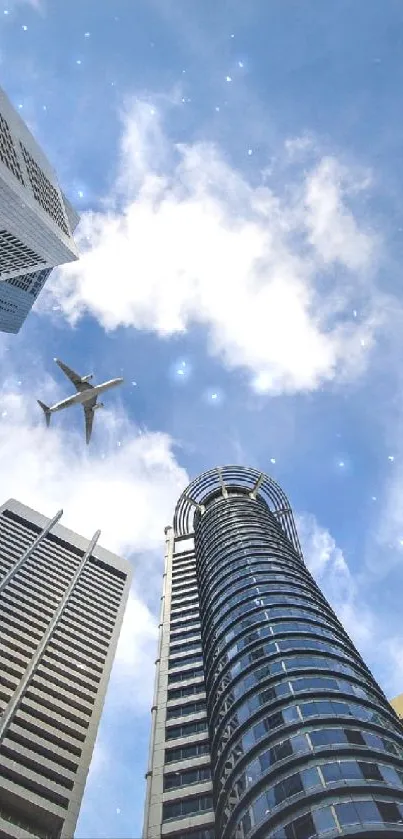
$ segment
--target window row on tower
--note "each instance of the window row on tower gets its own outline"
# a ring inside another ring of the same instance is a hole
[[[319,750],[335,746],[368,747],[371,751],[370,757],[378,759],[380,752],[387,756],[392,755],[392,759],[403,757],[403,745],[399,746],[387,738],[369,731],[362,731],[352,728],[332,728],[328,727],[299,733],[280,741],[261,753],[250,762],[231,785],[231,797],[225,808],[222,821],[222,827],[226,826],[235,807],[239,806],[250,788],[257,784],[263,778],[269,783],[269,776],[278,763],[296,755],[316,755]],[[313,769],[311,760],[308,769],[290,775],[285,783],[279,787],[277,782],[267,786],[264,793],[272,799],[272,808],[279,806],[290,795],[295,795],[315,786],[319,788],[350,782],[354,784],[358,780],[371,780],[403,788],[403,773],[398,773],[394,767],[383,763],[375,764],[363,758],[368,756],[363,754],[362,759],[359,763],[364,769],[359,769],[357,760],[346,760],[342,762],[344,775],[332,776],[336,771],[334,762],[326,764],[323,773],[321,767]],[[374,777],[369,777],[370,771]]]
[[[231,754],[241,756],[252,747],[254,739],[252,735],[252,727],[236,740],[230,740],[230,736],[247,717],[255,717],[259,707],[265,710],[267,705],[278,704],[277,700],[290,698],[300,693],[307,693],[311,691],[320,697],[320,691],[343,694],[348,703],[348,695],[358,698],[368,699],[372,706],[368,711],[368,719],[373,719],[379,725],[386,727],[401,741],[402,736],[393,720],[392,714],[390,720],[382,710],[374,711],[378,704],[371,695],[343,680],[337,680],[324,677],[308,677],[279,684],[257,693],[253,693],[250,698],[226,725],[215,753],[215,760],[219,759],[224,752],[228,752],[227,757]],[[337,715],[345,713],[344,709],[341,705],[339,710],[337,705],[338,697],[334,696],[331,700],[337,711]],[[354,709],[358,708],[354,703]]]
[[[371,830],[371,836],[374,830],[403,824],[403,805],[380,797],[374,798],[363,793],[359,800],[349,798],[342,801],[329,802],[324,806],[317,806],[282,825],[265,834],[265,839],[318,839],[322,837],[337,836],[352,828],[360,829],[360,835],[367,835],[363,830]],[[269,812],[269,802],[264,793],[249,808],[236,828],[235,839],[245,839],[254,833],[254,829],[266,820]]]

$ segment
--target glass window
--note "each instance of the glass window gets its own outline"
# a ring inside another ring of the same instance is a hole
[[[336,782],[340,781],[341,775],[340,764],[337,762],[331,762],[333,763],[328,763],[321,766],[322,773],[326,783]]]
[[[280,797],[277,803],[281,803],[281,801],[303,791],[303,787],[301,779],[299,773],[296,773],[291,776],[287,778],[279,784],[276,785],[276,790],[281,787]]]
[[[258,759],[261,767],[262,773],[270,767],[273,762],[271,758],[273,758],[271,754],[272,750],[267,750],[267,751],[261,754]]]
[[[249,750],[254,744],[255,739],[254,734],[251,730],[249,730],[243,736],[241,741],[243,748],[245,752]],[[260,738],[255,738],[258,739]]]
[[[298,712],[296,706],[292,706],[287,708],[283,709],[282,713],[280,712],[272,717],[276,717],[280,718],[282,716],[285,723],[290,723],[299,720]]]
[[[338,684],[335,679],[324,677],[306,677],[298,679],[292,681],[294,692],[317,689],[338,690]]]
[[[249,810],[248,810],[243,817],[241,821],[241,826],[243,831],[243,835],[246,836],[251,829],[252,825],[251,817],[250,814]]]
[[[259,763],[257,759],[256,759],[246,767],[245,773],[247,786],[252,785],[261,775]]]
[[[260,796],[256,800],[252,805],[252,809],[254,817],[256,823],[258,823],[263,820],[263,819],[268,812],[268,804],[265,792],[264,794]]]
[[[210,767],[197,767],[199,768],[184,770],[164,775],[164,790],[169,790],[205,781],[211,779],[211,772]]]
[[[208,754],[209,752],[209,747],[207,741],[202,743],[195,743],[188,746],[184,746],[180,748],[172,749],[167,749],[165,752],[165,762],[168,763],[184,760],[201,755]]]
[[[340,761],[340,768],[341,774],[343,779],[347,780],[354,779],[362,779],[362,773],[356,761]]]
[[[270,730],[268,727],[268,721],[267,719],[262,721],[253,727],[253,732],[255,740],[257,741],[263,737],[264,737],[266,733]]]
[[[365,745],[365,741],[363,736],[361,732],[357,730],[349,729],[345,729],[345,734],[348,742],[353,744],[360,745]]]
[[[334,715],[334,703],[329,701],[323,700],[319,700],[315,703],[316,705],[316,713],[319,715]]]
[[[402,786],[403,778],[393,767],[382,765],[380,768],[384,779],[387,783],[393,785]]]
[[[385,739],[386,738],[382,738],[383,748],[384,746],[385,752],[386,751],[392,754],[397,755],[399,754],[399,750],[395,744],[390,741]]]
[[[355,802],[355,806],[357,810],[359,816],[362,822],[380,822],[381,820],[380,814],[376,805],[373,800],[368,800],[364,801],[359,801]]]
[[[168,675],[168,685],[178,681],[184,681],[189,680],[195,678],[204,676],[204,672],[202,667],[198,668],[191,668],[188,670],[182,670]]]
[[[202,720],[169,727],[166,728],[166,740],[174,739],[187,736],[207,730],[207,724],[206,720]]]
[[[374,749],[383,751],[383,745],[382,740],[380,736],[369,732],[365,732],[365,741],[367,745]]]
[[[364,762],[359,762],[358,765],[362,773],[363,777],[367,780],[383,780],[382,775],[380,770],[377,764]]]
[[[275,760],[278,761],[282,760],[289,756],[293,753],[293,749],[290,740],[285,740],[275,746],[273,750],[275,755]]]
[[[341,826],[345,826],[349,825],[358,824],[360,820],[358,814],[354,805],[352,802],[344,802],[346,803],[336,804],[335,807],[336,813]]]
[[[323,833],[336,829],[336,826],[333,814],[330,807],[324,807],[318,810],[314,810],[312,814],[314,819],[315,825],[318,833]]]
[[[299,734],[301,735],[296,735],[291,738],[291,742],[292,748],[293,753],[305,752],[309,750],[308,743],[305,734]]]
[[[163,805],[163,821],[180,817],[182,813],[181,812],[181,802],[168,802]]]
[[[302,714],[304,718],[308,718],[312,716],[316,716],[318,712],[317,709],[317,703],[313,702],[309,702],[305,703],[301,703],[300,708]]]
[[[197,694],[204,692],[205,688],[204,683],[202,682],[191,685],[186,686],[179,688],[173,688],[168,690],[168,700],[173,700]]]
[[[350,707],[348,703],[334,700],[332,702],[327,704],[331,706],[335,714],[340,715],[351,715]],[[331,714],[331,711],[327,712]]]
[[[309,733],[310,738],[313,745],[317,747],[320,746],[329,745],[338,743],[342,743],[346,741],[346,737],[344,731],[341,729],[320,729]]]
[[[166,718],[167,720],[175,718],[192,714],[200,713],[206,710],[206,706],[204,701],[198,701],[189,703],[175,707],[167,707],[167,713]]]
[[[316,836],[316,828],[311,814],[308,813],[298,818],[293,821],[288,830],[286,829],[286,837],[292,839],[309,839],[312,837]]]
[[[322,786],[321,780],[318,771],[316,767],[313,767],[302,770],[300,773],[304,789],[306,790]]]
[[[400,812],[399,808],[397,804],[392,802],[386,802],[377,800],[376,803],[377,807],[379,810],[382,820],[386,823],[403,823],[403,819]]]

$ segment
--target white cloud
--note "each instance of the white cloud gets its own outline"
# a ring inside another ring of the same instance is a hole
[[[320,526],[313,515],[299,516],[297,523],[298,532],[301,540],[305,562],[348,633],[361,651],[367,649],[372,642],[375,635],[375,617],[359,596],[356,583],[352,575],[342,552],[328,530]]]
[[[2,466],[0,477],[0,498],[14,497],[48,515],[62,507],[64,511],[63,523],[89,538],[98,527],[102,529],[101,543],[107,548],[123,554],[154,549],[163,543],[163,527],[171,521],[174,504],[187,481],[186,473],[176,462],[169,437],[159,433],[145,433],[140,435],[133,425],[110,411],[105,411],[103,417],[97,417],[101,445],[87,450],[83,441],[83,433],[69,431],[53,418],[52,427],[47,431],[36,405],[36,397],[31,393],[9,390],[7,381],[1,396],[2,415],[0,421],[0,455]],[[117,429],[121,434],[122,446],[116,447]],[[37,393],[42,391],[37,384]]]
[[[400,360],[402,355],[403,317],[399,310],[388,320],[392,327],[389,331],[389,344],[380,359],[382,366],[377,372],[375,383],[376,393],[380,395],[377,406],[373,399],[372,417],[381,424],[382,436],[378,436],[376,456],[381,467],[376,486],[372,487],[371,494],[375,498],[370,523],[370,537],[365,548],[366,567],[376,585],[396,569],[398,574],[403,562],[403,378]],[[389,390],[382,392],[382,384],[389,374]]]
[[[88,311],[109,331],[122,324],[168,336],[189,329],[196,321],[207,327],[211,352],[221,358],[228,367],[247,369],[256,390],[272,392],[309,390],[334,377],[355,375],[365,365],[369,346],[381,318],[380,296],[375,289],[372,272],[377,259],[378,241],[356,217],[349,205],[369,186],[367,177],[352,172],[329,156],[318,161],[281,195],[266,187],[251,187],[240,173],[234,170],[213,145],[205,143],[174,147],[164,133],[161,114],[152,106],[139,102],[125,113],[119,172],[113,189],[105,203],[105,213],[85,213],[78,232],[81,260],[61,268],[41,298],[40,307],[50,310],[56,301],[72,324]],[[361,301],[361,321],[357,322],[351,314]]]
[[[126,417],[106,410],[98,420],[97,438],[88,450],[81,433],[56,422],[47,430],[36,402],[36,393],[55,394],[55,383],[26,369],[26,384],[22,389],[15,385],[15,377],[8,375],[0,391],[1,410],[0,415],[0,503],[12,497],[51,517],[62,507],[64,512],[61,523],[89,539],[98,527],[101,531],[100,545],[127,557],[136,552],[144,565],[154,558],[154,564],[148,564],[149,576],[162,575],[164,548],[164,527],[171,522],[175,504],[188,479],[185,471],[176,462],[170,437],[159,433],[140,433]],[[143,710],[149,703],[153,676],[151,662],[155,660],[156,621],[133,587],[129,600],[111,681],[112,699],[125,684],[124,694],[131,707]],[[123,446],[116,447],[119,432]],[[162,559],[158,567],[154,556]]]
[[[366,602],[363,587],[358,584],[357,579],[351,572],[342,552],[329,532],[320,526],[314,516],[304,514],[298,518],[297,525],[306,564],[346,630],[362,655],[366,664],[372,668],[387,696],[391,698],[402,691],[403,677],[403,637],[390,630],[387,621],[381,619],[382,611],[381,603],[376,611]]]
[[[152,701],[158,633],[157,620],[141,600],[134,588],[129,597],[116,654],[113,673],[114,678],[110,698],[111,702],[115,705],[128,705],[138,713],[149,711]],[[163,566],[161,562],[161,586],[162,580]]]

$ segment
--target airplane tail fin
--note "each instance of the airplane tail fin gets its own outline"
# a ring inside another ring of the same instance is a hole
[[[37,400],[40,406],[44,412],[47,427],[49,427],[50,422],[51,412],[48,406],[41,401]]]

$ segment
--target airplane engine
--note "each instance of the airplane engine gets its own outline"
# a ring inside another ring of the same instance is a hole
[[[88,382],[93,378],[93,374],[89,374],[81,378],[81,380],[83,383]]]
[[[104,403],[99,402],[94,406],[93,410],[101,408],[105,408]]]

